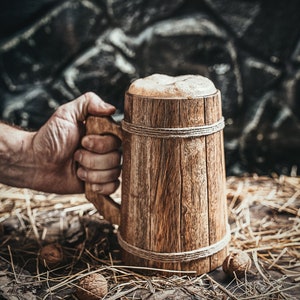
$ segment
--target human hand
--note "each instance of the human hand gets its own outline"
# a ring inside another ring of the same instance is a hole
[[[84,136],[84,123],[88,115],[102,116],[114,114],[115,108],[111,105],[106,103],[93,93],[89,92],[72,101],[59,107],[57,110],[43,127],[34,134],[32,141],[32,153],[35,167],[37,166],[32,182],[32,188],[48,192],[63,193],[80,193],[84,191],[84,181],[91,184],[92,189],[102,194],[108,195],[115,191],[119,184],[118,178],[120,174],[120,154],[118,150],[120,146],[120,141],[115,137],[110,135],[102,136],[92,135]]]

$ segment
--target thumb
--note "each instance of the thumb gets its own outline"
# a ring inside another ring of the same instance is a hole
[[[87,92],[76,99],[63,105],[57,110],[57,114],[63,114],[64,118],[69,117],[75,122],[80,121],[84,121],[88,115],[103,116],[107,116],[112,114],[115,112],[116,108],[112,105],[104,101],[98,96],[92,92]]]
[[[83,101],[87,107],[87,114],[89,114],[97,116],[106,115],[110,115],[114,113],[116,109],[114,106],[104,101],[98,96],[94,93],[93,92],[90,92],[83,94],[79,99],[83,96],[84,100],[80,100],[78,101]],[[87,116],[86,114],[85,117]]]

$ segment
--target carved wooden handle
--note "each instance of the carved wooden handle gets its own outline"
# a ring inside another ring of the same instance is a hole
[[[85,186],[85,193],[86,197],[97,209],[102,216],[108,221],[114,224],[120,225],[120,205],[115,202],[111,197],[102,195],[93,191],[90,184],[86,183]],[[122,130],[120,126],[110,117],[101,117],[89,116],[86,123],[86,134],[110,134],[115,135],[121,139],[122,139]]]

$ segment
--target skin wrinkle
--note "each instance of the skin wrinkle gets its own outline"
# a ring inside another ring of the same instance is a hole
[[[112,173],[113,175],[114,173],[114,177],[119,177],[121,169],[119,166],[119,168],[115,168],[108,170],[106,170],[99,175],[100,174],[96,172],[98,171],[90,171],[88,176],[91,176],[88,178],[91,183],[95,183],[99,181],[103,182],[104,183],[108,183],[112,182],[110,178]]]
[[[100,190],[107,195],[113,193],[119,184],[118,177],[120,165],[120,154],[116,150],[120,145],[116,138],[105,136],[100,137],[96,135],[88,137],[92,142],[87,150],[82,141],[85,131],[84,121],[88,117],[88,113],[96,115],[110,115],[115,111],[114,107],[106,103],[94,93],[87,93],[78,98],[59,107],[46,123],[36,132],[28,132],[22,129],[7,125],[0,122],[0,182],[12,186],[35,189],[44,192],[69,194],[84,192],[84,182],[77,175],[78,169],[87,170],[87,178],[91,178],[95,189]],[[85,162],[77,159],[83,151],[87,160],[96,158],[92,169],[87,168]]]
[[[47,157],[51,160],[45,161],[51,165],[53,161],[57,160],[59,155],[62,151],[61,145],[64,145],[73,142],[68,139],[71,135],[71,131],[68,127],[63,124],[66,120],[60,118],[56,118],[55,122],[50,123],[51,130],[46,131],[42,140],[42,142],[33,140],[33,145],[36,147],[33,147],[35,155],[40,158],[40,156],[45,157],[43,158]],[[69,153],[73,153],[76,149],[69,149],[67,146]],[[67,130],[68,134],[65,134],[65,130]],[[71,123],[68,125],[72,125]],[[55,155],[52,154],[55,153]],[[79,135],[78,138],[79,140]]]
[[[75,178],[77,172],[75,163],[68,162],[68,158],[73,156],[75,152],[77,147],[69,147],[64,145],[71,145],[77,140],[76,146],[80,142],[80,138],[79,131],[74,137],[74,133],[77,129],[73,122],[70,122],[68,118],[61,114],[63,112],[69,112],[65,109],[60,109],[50,120],[49,124],[50,130],[47,130],[41,139],[37,141],[35,138],[33,141],[33,151],[35,158],[37,162],[43,161],[43,167],[48,169],[49,174],[54,174],[57,172],[59,173],[62,180],[56,182],[57,188],[63,185],[67,182],[64,178],[68,168],[69,169]],[[60,158],[61,153],[64,153],[65,159],[65,163],[69,166],[69,168],[57,166],[57,162]],[[33,178],[33,186],[35,182],[39,182],[39,177],[38,179],[36,174]],[[79,186],[79,179],[76,185]],[[61,148],[63,144],[65,148]],[[40,170],[37,170],[37,175]]]
[[[92,113],[90,114],[94,113],[90,111],[90,112],[88,111],[88,107],[90,107],[86,104],[89,104],[91,101],[92,93],[86,93],[82,96],[86,99],[85,100],[82,105],[83,106],[81,110],[83,113],[84,111],[84,115],[81,119],[81,121],[84,121],[85,118],[83,117],[89,114],[88,113]]]

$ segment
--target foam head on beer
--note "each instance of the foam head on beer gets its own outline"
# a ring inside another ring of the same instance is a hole
[[[210,95],[215,94],[217,90],[212,81],[207,78],[200,75],[190,75],[170,76],[162,74],[154,74],[147,77],[135,80],[130,86],[128,90],[129,94],[139,95],[147,97],[179,98],[196,98]]]

